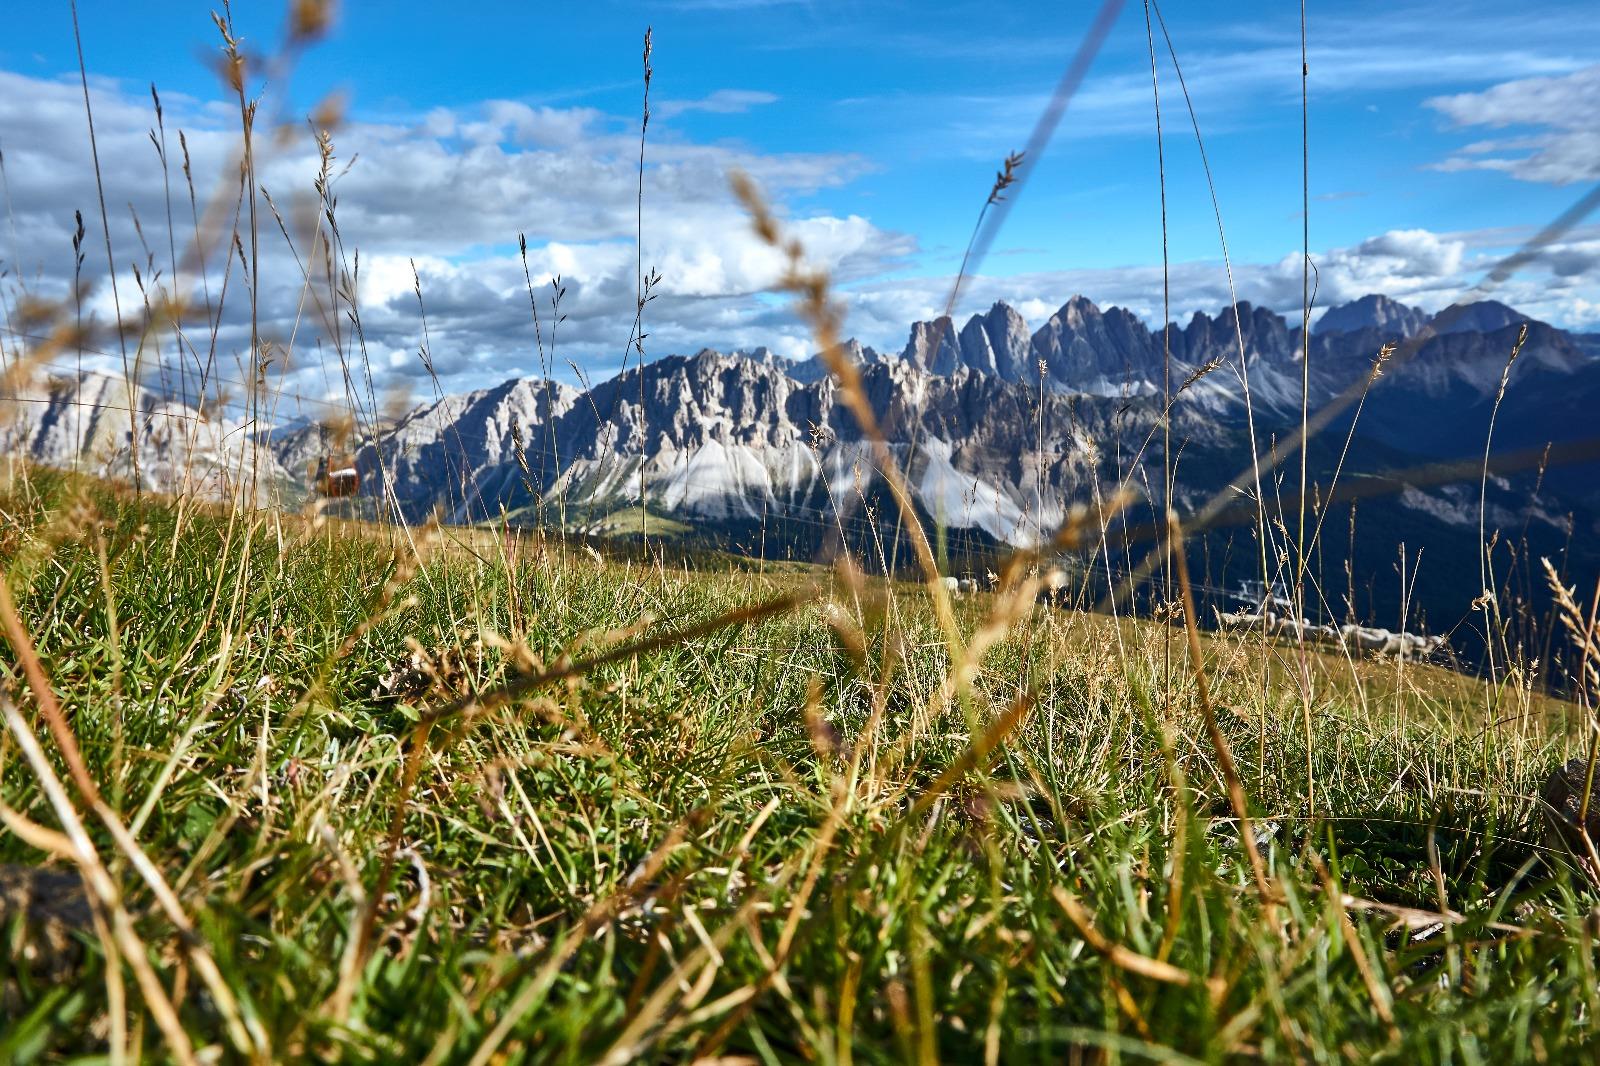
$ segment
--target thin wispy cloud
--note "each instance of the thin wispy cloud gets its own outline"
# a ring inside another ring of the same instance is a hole
[[[692,112],[722,115],[746,113],[756,108],[777,102],[779,98],[776,94],[762,91],[733,89],[719,89],[699,99],[668,99],[655,106],[652,111],[665,119]]]
[[[1565,74],[1581,68],[1581,59],[1522,50],[1470,50],[1419,54],[1410,46],[1368,43],[1345,46],[1314,46],[1309,53],[1310,91],[1319,95],[1431,88],[1481,79],[1485,71],[1518,74]],[[1263,106],[1299,106],[1301,58],[1297,44],[1240,53],[1204,52],[1179,56],[1187,85],[1210,133],[1262,122]],[[1030,122],[1050,100],[1046,87],[1022,92],[947,93],[931,95],[906,90],[889,97],[848,97],[841,104],[856,108],[910,107],[934,117],[932,128],[961,146],[981,144],[988,153]],[[1113,135],[1146,137],[1153,131],[1151,84],[1149,71],[1100,75],[1091,78],[1072,100],[1072,120],[1062,127],[1062,136],[1075,140]],[[1183,107],[1170,64],[1164,71],[1171,108]]]
[[[1600,130],[1595,121],[1600,112],[1600,63],[1561,77],[1539,77],[1506,81],[1481,92],[1437,96],[1425,102],[1459,128],[1521,129],[1527,132],[1469,143],[1435,166],[1442,171],[1487,170],[1503,172],[1521,180],[1563,185],[1600,178]]]

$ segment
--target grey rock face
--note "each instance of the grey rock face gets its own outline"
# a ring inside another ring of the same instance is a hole
[[[43,464],[132,482],[136,473],[139,486],[155,492],[188,494],[213,499],[235,499],[255,505],[269,504],[290,480],[270,450],[254,441],[249,426],[235,419],[214,417],[111,375],[87,372],[79,376],[42,376],[23,383],[15,396],[0,401],[0,450]]]
[[[508,493],[521,479],[512,426],[522,438],[522,458],[533,472],[553,470],[560,465],[560,448],[549,430],[577,401],[582,392],[570,386],[536,379],[513,379],[491,388],[446,398],[413,410],[383,436],[381,449],[367,444],[358,456],[363,482],[388,477],[403,508],[427,510],[443,504],[448,520],[465,521],[474,513],[480,500]]]
[[[1270,365],[1287,365],[1297,360],[1300,346],[1299,328],[1291,330],[1283,317],[1242,300],[1237,306],[1225,308],[1214,318],[1202,312],[1195,313],[1183,331],[1181,344],[1176,345],[1182,360],[1194,365],[1202,365],[1214,359],[1236,359],[1242,346],[1246,358]]]
[[[1124,385],[1131,392],[1149,391],[1153,381],[1161,381],[1162,351],[1153,334],[1129,311],[1114,307],[1104,314],[1093,302],[1082,296],[1074,296],[1033,335],[1031,344],[1034,357],[1046,363],[1050,380],[1061,386],[1101,395],[1116,395]]]
[[[164,491],[257,492],[257,503],[295,481],[332,449],[355,452],[363,493],[414,519],[438,511],[449,521],[480,521],[549,500],[580,508],[612,508],[646,500],[653,509],[714,518],[759,518],[777,512],[813,517],[862,504],[860,487],[874,479],[875,462],[823,359],[788,360],[759,347],[751,352],[664,358],[583,391],[550,381],[520,379],[420,406],[367,440],[339,445],[312,424],[259,434],[101,376],[43,381],[10,406],[0,427],[0,443],[41,462],[129,478],[136,438],[141,482]],[[859,367],[865,392],[925,512],[1015,543],[1028,541],[1098,476],[1122,477],[1104,458],[1120,438],[1149,463],[1161,460],[1142,446],[1170,393],[1172,430],[1193,456],[1243,437],[1246,381],[1259,432],[1297,421],[1302,397],[1302,334],[1282,317],[1248,303],[1152,331],[1130,312],[1074,296],[1033,334],[1017,311],[999,302],[954,333],[949,318],[915,324],[901,356],[885,356],[850,340],[842,353]],[[1363,410],[1362,432],[1409,453],[1458,453],[1464,440],[1481,447],[1484,419],[1522,325],[1504,305],[1473,305],[1461,317],[1499,328],[1421,334],[1416,351],[1378,380]],[[1586,411],[1600,400],[1600,364],[1567,333],[1530,321],[1496,428],[1497,441],[1524,447],[1543,443],[1552,411]],[[1311,403],[1317,405],[1366,375],[1387,334],[1416,325],[1421,312],[1372,296],[1327,312],[1342,329],[1320,327],[1309,336]],[[1441,517],[1448,498],[1440,492],[1401,496],[1400,505]]]
[[[918,322],[913,324],[907,344],[901,357],[920,369],[939,375],[949,375],[963,364],[957,333],[949,316],[941,316],[931,322]]]
[[[916,323],[899,359],[933,375],[951,376],[963,368],[1038,387],[1040,362],[1046,364],[1045,387],[1069,394],[1126,397],[1183,392],[1221,417],[1244,409],[1246,389],[1257,410],[1270,416],[1299,413],[1303,388],[1309,384],[1311,404],[1320,404],[1366,379],[1376,355],[1386,343],[1416,340],[1400,360],[1389,363],[1381,390],[1414,394],[1455,405],[1476,405],[1494,394],[1520,324],[1527,322],[1530,335],[1511,380],[1519,382],[1534,369],[1569,375],[1595,366],[1600,349],[1590,336],[1567,334],[1488,300],[1435,317],[1376,293],[1328,310],[1305,342],[1298,325],[1271,311],[1243,301],[1214,315],[1197,311],[1187,324],[1151,329],[1126,308],[1101,309],[1084,296],[1074,296],[1032,334],[1016,310],[998,302],[986,314],[972,316],[956,335],[948,318]],[[763,359],[805,384],[827,377],[826,366],[817,357],[799,362]],[[858,367],[884,362],[884,357],[852,340],[847,344]],[[1302,375],[1303,349],[1310,349],[1310,375]],[[1427,331],[1434,325],[1446,327],[1436,336]]]
[[[984,316],[974,315],[963,328],[959,340],[963,365],[971,369],[996,375],[1006,381],[1037,382],[1038,370],[1032,356],[1032,342],[1027,325],[1021,316],[1007,304],[998,301]]]
[[[813,383],[827,378],[830,373],[826,362],[819,353],[807,359],[790,361],[776,360],[772,364],[780,367],[790,378],[803,383]],[[861,345],[858,341],[851,339],[843,343],[844,354],[858,367],[883,364],[891,358],[868,346]]]
[[[360,452],[363,492],[387,483],[403,513],[418,519],[439,506],[454,521],[483,520],[545,498],[579,511],[626,507],[646,499],[654,511],[718,520],[783,517],[822,522],[860,510],[877,477],[871,449],[831,377],[800,382],[779,362],[703,351],[692,357],[666,357],[598,385],[587,394],[535,381],[518,381],[419,408]],[[953,527],[981,529],[997,539],[1025,544],[1060,521],[1066,493],[1087,491],[1111,450],[1095,443],[1117,432],[1148,432],[1154,410],[1118,411],[1116,401],[1051,393],[1041,399],[1038,390],[960,366],[949,376],[931,373],[902,358],[864,364],[862,387],[922,509]],[[513,412],[523,435],[529,471],[518,464],[508,434]],[[1203,437],[1217,430],[1185,415],[1183,431]],[[1004,314],[994,317],[1003,339],[1008,325]]]
[[[1590,855],[1591,846],[1600,851],[1600,795],[1591,796],[1586,813],[1583,808],[1588,774],[1587,759],[1576,758],[1555,769],[1547,779],[1541,793],[1541,804],[1547,828],[1547,841],[1552,849],[1572,856],[1593,876],[1600,876],[1600,870],[1595,870]],[[1600,792],[1600,774],[1597,774],[1596,789]]]
[[[1439,328],[1441,333],[1490,333],[1525,322],[1531,321],[1529,317],[1498,301],[1484,300],[1461,307],[1452,307],[1438,317],[1444,322]]]
[[[1388,340],[1403,340],[1420,332],[1429,322],[1432,316],[1420,309],[1408,306],[1381,294],[1369,294],[1351,302],[1330,308],[1314,326],[1315,332],[1321,334],[1351,332],[1364,329],[1375,329]]]

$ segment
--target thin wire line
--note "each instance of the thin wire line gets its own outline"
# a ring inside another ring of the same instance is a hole
[[[76,48],[80,67],[80,78],[89,132],[93,167],[95,174],[99,207],[102,221],[108,271],[111,284],[124,377],[127,387],[131,390],[134,383],[134,376],[128,362],[127,343],[122,327],[122,319],[112,244],[90,99],[76,0],[72,0],[70,7],[72,16]],[[136,497],[141,493],[137,445],[138,429],[130,410],[130,436],[133,441],[132,460],[134,489]]]
[[[1157,64],[1149,0],[1145,0],[1144,9],[1150,65],[1156,134],[1161,231],[1163,317],[1163,414],[1162,418],[1164,478],[1162,507],[1170,512],[1173,505],[1174,467],[1171,446],[1171,326],[1169,259],[1168,212],[1165,178],[1164,145]],[[1163,640],[1164,680],[1166,700],[1170,708],[1173,699],[1172,644],[1172,627],[1166,627]],[[1163,597],[1169,604],[1172,600],[1172,547],[1169,539],[1163,563]]]

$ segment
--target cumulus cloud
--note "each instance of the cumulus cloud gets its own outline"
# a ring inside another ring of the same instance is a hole
[[[1535,77],[1507,81],[1480,92],[1431,97],[1425,104],[1450,120],[1456,127],[1482,127],[1525,131],[1512,136],[1482,140],[1465,145],[1435,167],[1447,171],[1482,170],[1501,171],[1523,181],[1568,184],[1600,178],[1600,129],[1595,126],[1595,115],[1600,112],[1600,64],[1560,77]]]
[[[531,277],[547,350],[544,367],[570,378],[569,357],[594,376],[614,370],[624,355],[634,314],[638,192],[636,120],[587,108],[550,108],[503,100],[427,111],[411,121],[354,122],[334,130],[334,192],[344,260],[359,299],[360,335],[316,267],[314,284],[306,285],[307,239],[320,214],[312,188],[319,157],[309,135],[257,137],[257,181],[270,195],[295,243],[291,248],[262,200],[258,275],[250,278],[225,243],[238,200],[238,134],[225,109],[209,101],[168,95],[165,106],[178,268],[168,255],[166,183],[150,133],[155,118],[146,93],[102,78],[91,83],[121,304],[126,313],[142,304],[134,269],[152,295],[174,275],[200,304],[199,259],[186,251],[193,230],[176,131],[183,129],[202,213],[209,201],[218,208],[224,240],[206,242],[203,260],[211,299],[221,301],[224,271],[230,282],[217,330],[219,375],[240,378],[234,359],[248,347],[247,291],[257,297],[259,330],[274,346],[291,392],[342,395],[347,385],[338,357],[371,364],[376,392],[395,385],[426,393],[433,388],[417,352],[426,342],[443,388],[473,387],[541,369],[526,278]],[[782,264],[755,236],[728,187],[727,172],[738,168],[755,178],[814,257],[842,280],[877,275],[916,250],[912,237],[880,229],[865,217],[787,208],[792,200],[849,182],[870,168],[861,158],[841,153],[771,153],[665,135],[648,144],[643,209],[643,266],[664,278],[645,315],[650,355],[714,344],[803,348],[804,327],[791,319],[773,332],[774,304],[752,296],[771,285]],[[91,314],[110,322],[113,300],[97,235],[97,195],[78,85],[0,71],[0,128],[12,214],[0,233],[0,252],[12,286],[21,278],[35,296],[71,291],[73,211],[82,209],[92,237],[84,265]],[[691,103],[697,109],[725,112],[766,102],[766,94],[731,91]],[[145,367],[177,363],[171,340],[135,353]],[[118,346],[103,338],[84,365],[120,368]],[[556,325],[550,279],[558,274],[565,290]],[[527,276],[517,246],[519,233],[527,235]],[[188,326],[208,349],[208,328]],[[554,324],[557,355],[547,352]]]
[[[273,373],[287,394],[281,412],[294,413],[298,397],[432,393],[419,351],[425,345],[441,389],[456,391],[537,373],[602,380],[626,359],[636,293],[637,128],[633,116],[503,101],[426,111],[407,121],[351,122],[333,133],[341,262],[358,300],[359,324],[331,289],[307,239],[320,216],[311,184],[319,166],[315,146],[303,131],[285,140],[264,129],[258,142],[257,179],[281,212],[292,248],[261,201],[259,262],[218,240],[205,241],[203,257],[185,253],[193,230],[176,131],[183,129],[200,205],[215,204],[222,234],[229,233],[240,194],[237,132],[217,102],[171,95],[164,99],[177,264],[167,252],[167,183],[149,133],[155,119],[144,91],[98,79],[92,83],[120,303],[136,315],[142,301],[137,279],[153,294],[176,279],[199,307],[218,307],[214,377],[243,381],[250,334],[248,294],[257,297],[257,327],[275,351]],[[768,291],[783,264],[752,232],[725,179],[733,167],[752,174],[814,260],[829,269],[847,306],[846,331],[883,350],[900,350],[911,322],[941,312],[951,277],[912,274],[917,241],[862,217],[813,206],[824,193],[869,171],[868,162],[844,153],[768,153],[665,134],[647,145],[642,262],[664,278],[644,317],[648,356],[762,346],[793,357],[809,354],[814,342],[784,300]],[[98,199],[77,83],[0,72],[0,122],[12,214],[0,229],[6,284],[49,298],[71,292],[73,211],[82,210],[90,231],[84,268],[90,315],[110,322],[113,303],[98,235]],[[1320,307],[1379,291],[1436,310],[1453,300],[1526,233],[1396,230],[1316,254]],[[1153,325],[1162,317],[1160,267],[1136,264],[1121,268],[975,276],[965,291],[961,317],[1006,299],[1036,327],[1074,293],[1128,307]],[[1556,324],[1594,328],[1600,321],[1600,233],[1575,231],[1493,295]],[[1233,263],[1238,297],[1286,311],[1300,306],[1300,258]],[[1217,310],[1231,299],[1226,274],[1219,261],[1197,260],[1172,265],[1173,316]],[[130,349],[130,357],[166,381],[209,360],[211,327],[201,310],[185,326],[194,350],[180,357],[169,334]],[[105,332],[84,357],[85,367],[121,368],[120,349]],[[527,234],[526,274],[516,239]],[[565,293],[554,307],[556,275]]]
[[[1401,299],[1416,297],[1426,299],[1441,284],[1450,285],[1461,277],[1466,248],[1463,239],[1446,237],[1421,229],[1394,230],[1365,240],[1352,247],[1333,249],[1315,260],[1322,297],[1329,302],[1341,302],[1370,293],[1382,293]],[[1302,275],[1300,257],[1291,255],[1280,261],[1267,284],[1276,291],[1272,302],[1279,305],[1289,299],[1298,305],[1301,295]]]

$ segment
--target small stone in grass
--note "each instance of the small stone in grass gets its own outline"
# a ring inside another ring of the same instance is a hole
[[[1589,849],[1580,830],[1580,815],[1584,815],[1581,827],[1600,850],[1600,771],[1596,775],[1596,793],[1589,802],[1587,812],[1583,810],[1588,771],[1588,759],[1576,758],[1555,769],[1547,779],[1541,792],[1542,808],[1547,828],[1546,841],[1552,849],[1578,857],[1582,866],[1593,876],[1599,871],[1594,871]]]
[[[83,959],[81,936],[94,937],[92,911],[80,877],[74,869],[44,868],[18,864],[0,864],[0,929],[6,934],[4,953],[17,964],[25,965],[35,979],[60,980],[72,976]]]

